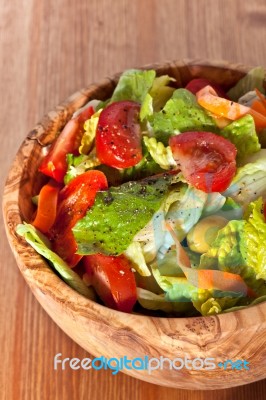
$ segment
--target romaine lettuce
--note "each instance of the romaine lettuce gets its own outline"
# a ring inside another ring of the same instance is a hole
[[[167,300],[165,294],[156,294],[150,291],[146,290],[142,288],[137,288],[137,295],[138,301],[142,307],[151,310],[158,310],[163,311],[167,313],[182,313],[187,312],[192,310],[192,302],[175,302]]]
[[[155,78],[156,74],[154,70],[142,70],[132,69],[126,71],[121,75],[117,85],[110,100],[110,103],[113,102],[125,100],[130,100],[142,103],[146,95],[151,88]]]
[[[95,300],[95,296],[94,292],[92,288],[86,286],[86,285],[76,272],[75,272],[55,253],[50,249],[50,244],[47,238],[40,232],[30,224],[25,223],[23,224],[19,224],[16,229],[17,234],[21,236],[41,255],[48,260],[64,281],[71,287],[81,294],[90,299]]]
[[[82,174],[88,170],[94,168],[98,167],[100,164],[100,162],[96,155],[96,152],[95,147],[90,153],[89,155],[84,155],[82,154],[78,156],[76,156],[72,154],[67,154],[67,162],[68,168],[66,174],[64,178],[64,182],[65,186],[67,184],[73,179],[77,176]]]
[[[237,150],[237,158],[238,160],[251,154],[255,153],[260,150],[261,146],[260,146],[258,137],[256,132],[254,120],[251,115],[245,115],[244,117],[240,118],[236,121],[232,122],[220,131],[220,135],[229,140],[236,146]]]
[[[236,85],[229,90],[227,94],[228,94],[229,98],[237,102],[239,98],[244,95],[248,92],[253,90],[256,88],[260,90],[264,95],[265,92],[263,82],[265,78],[265,72],[264,68],[260,67],[256,67],[256,68],[251,69],[243,78],[238,81]]]
[[[130,260],[133,266],[136,270],[141,276],[148,276],[152,275],[147,265],[144,257],[142,248],[140,242],[136,241],[132,241],[128,247],[124,252],[124,254],[128,260]]]
[[[94,205],[87,213],[85,217],[78,221],[73,230],[74,235],[78,245],[78,254],[91,254],[99,252],[106,254],[120,254],[126,250],[136,234],[151,220],[153,216],[160,208],[163,201],[167,194],[172,183],[178,181],[179,176],[170,176],[153,177],[147,178],[141,181],[135,181],[126,183],[118,187],[111,187],[109,190],[97,193]]]
[[[81,144],[79,148],[80,155],[81,154],[87,155],[90,152],[93,145],[96,134],[97,127],[102,108],[95,113],[91,116],[91,118],[84,122],[84,133],[81,140]]]
[[[169,85],[170,82],[175,80],[167,75],[163,75],[155,78],[152,87],[143,100],[140,112],[140,117],[141,121],[150,116],[155,112],[159,112],[163,108],[165,104],[171,97],[175,89],[167,85]]]
[[[172,152],[170,146],[165,147],[162,142],[157,141],[155,137],[148,138],[150,137],[144,135],[143,139],[146,147],[154,160],[162,169],[167,170],[172,169],[176,169],[177,167],[176,161],[174,160]]]
[[[157,139],[161,141],[167,146],[169,137],[180,132],[196,130],[194,131],[205,131],[217,132],[217,127],[212,117],[209,116],[206,112],[197,102],[196,98],[192,93],[185,89],[176,89],[174,92],[170,100],[168,100],[163,109],[159,112],[155,112],[149,119],[150,124]]]
[[[222,194],[227,197],[230,197],[238,203],[245,208],[247,205],[261,196],[266,198],[266,159],[260,158],[253,163],[249,163],[238,169],[236,174],[227,190]]]
[[[200,269],[217,269],[234,273],[240,275],[252,290],[259,296],[266,295],[266,287],[264,281],[266,278],[266,249],[264,244],[266,237],[266,225],[262,211],[262,198],[250,204],[246,212],[245,219],[238,221],[230,221],[224,228],[220,230],[210,250],[201,256]]]

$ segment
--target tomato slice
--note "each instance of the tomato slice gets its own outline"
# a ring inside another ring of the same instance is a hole
[[[106,107],[101,113],[99,119],[96,134],[96,149],[97,155],[102,164],[117,168],[127,168],[136,165],[142,158],[141,133],[140,125],[138,121],[140,106],[138,103],[131,101],[118,101],[120,102],[115,102]]]
[[[100,171],[94,170],[90,170],[75,178],[60,191],[56,219],[54,224],[49,231],[49,236],[52,242],[53,250],[72,267],[76,265],[82,256],[75,254],[77,250],[77,245],[75,241],[72,229],[78,220],[82,218],[86,213],[87,209],[93,205],[96,194],[99,190],[105,190],[108,186],[107,180],[104,174]]]
[[[39,194],[37,212],[34,220],[32,223],[32,225],[43,233],[47,233],[54,223],[56,218],[57,204],[59,191],[62,187],[58,183],[51,179],[47,184],[43,186]]]
[[[63,180],[67,170],[67,166],[66,155],[69,153],[77,154],[81,141],[82,136],[84,131],[83,128],[84,122],[91,117],[94,113],[94,108],[90,106],[80,113],[77,117],[70,120],[68,122],[56,140],[52,145],[48,153],[44,158],[39,168],[39,171],[51,177],[59,182],[63,182]]]
[[[90,278],[92,285],[99,296],[106,306],[121,311],[130,313],[137,300],[137,295],[135,278],[128,260],[123,255],[117,256],[111,256],[100,254],[94,254],[92,255],[84,256],[82,261],[85,267],[86,271]]]
[[[228,97],[223,88],[218,84],[212,82],[207,79],[203,78],[194,78],[196,79],[192,79],[186,86],[185,89],[189,90],[191,92],[196,95],[197,92],[207,86],[211,86],[215,91],[219,97],[222,97],[228,99]]]
[[[185,132],[170,138],[169,143],[175,159],[180,165],[181,170],[185,178],[192,186],[205,192],[223,192],[229,185],[236,172],[236,159],[237,149],[231,142],[224,138],[210,132]]]

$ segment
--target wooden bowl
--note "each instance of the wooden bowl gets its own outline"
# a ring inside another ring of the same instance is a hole
[[[22,273],[32,291],[42,306],[56,323],[77,343],[95,356],[100,356],[121,358],[125,356],[129,359],[148,357],[176,359],[215,358],[216,367],[212,370],[180,369],[181,361],[176,360],[176,369],[170,367],[170,363],[165,360],[162,369],[156,369],[152,371],[132,369],[122,371],[132,376],[149,382],[174,388],[193,389],[221,389],[249,383],[266,377],[266,304],[264,303],[239,311],[208,317],[174,318],[153,317],[118,312],[91,301],[74,291],[57,276],[42,258],[21,238],[15,232],[16,225],[24,220],[29,220],[32,214],[31,196],[41,186],[41,179],[37,177],[37,168],[43,155],[43,147],[53,141],[57,132],[61,129],[75,111],[91,99],[106,99],[115,87],[119,74],[92,85],[75,93],[62,104],[45,116],[42,120],[27,136],[21,146],[11,167],[5,187],[3,202],[3,208],[6,230],[10,245]],[[181,87],[194,77],[205,77],[229,87],[241,78],[250,68],[237,64],[231,64],[224,62],[211,62],[199,60],[187,60],[148,66],[155,68],[159,74],[168,74],[174,77]],[[241,370],[221,366],[227,360],[247,360],[249,370],[242,365]],[[196,360],[195,365],[199,366],[201,362]],[[152,365],[157,365],[155,360]]]

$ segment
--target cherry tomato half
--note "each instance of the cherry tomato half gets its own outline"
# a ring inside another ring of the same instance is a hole
[[[236,157],[237,149],[231,142],[224,138],[210,132],[185,132],[170,138],[169,143],[175,159],[180,165],[181,170],[185,178],[192,186],[205,192],[223,192],[229,185],[236,172]]]
[[[123,255],[117,256],[111,256],[100,254],[94,254],[92,255],[84,256],[82,261],[87,273],[89,276],[93,286],[98,295],[104,303],[107,306],[114,309],[130,313],[137,300],[136,285],[135,278],[128,260]]]
[[[80,145],[82,136],[84,131],[83,128],[84,122],[88,119],[93,115],[94,111],[93,107],[89,107],[82,111],[77,117],[70,120],[68,122],[56,140],[52,145],[48,153],[44,158],[39,168],[39,171],[53,178],[58,182],[63,182],[63,180],[67,170],[67,164],[66,155],[69,153],[78,154],[78,149]]]
[[[85,215],[88,208],[92,206],[94,202],[96,194],[99,190],[104,190],[108,187],[108,183],[106,177],[101,171],[94,170],[90,170],[76,177],[60,191],[59,196],[56,220],[49,232],[49,236],[52,242],[53,250],[72,267],[76,265],[82,256],[75,254],[77,250],[77,245],[72,230],[77,221]]]
[[[127,168],[136,165],[142,158],[141,133],[140,125],[138,121],[140,106],[138,103],[131,101],[118,101],[120,102],[115,102],[106,107],[101,113],[99,119],[96,134],[96,149],[97,155],[102,164],[117,168]]]

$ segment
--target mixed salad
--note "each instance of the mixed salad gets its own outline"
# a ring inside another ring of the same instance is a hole
[[[105,101],[92,101],[73,115],[41,161],[39,172],[47,176],[47,182],[33,198],[37,208],[31,222],[20,224],[16,231],[40,254],[47,259],[52,268],[73,288],[88,298],[94,299],[113,309],[126,312],[145,312],[152,310],[165,315],[211,315],[236,309],[266,300],[266,123],[265,70],[257,66],[227,92],[219,85],[204,78],[193,79],[183,88],[178,88],[175,79],[167,75],[157,76],[155,70],[129,70],[122,74],[111,98]]]

